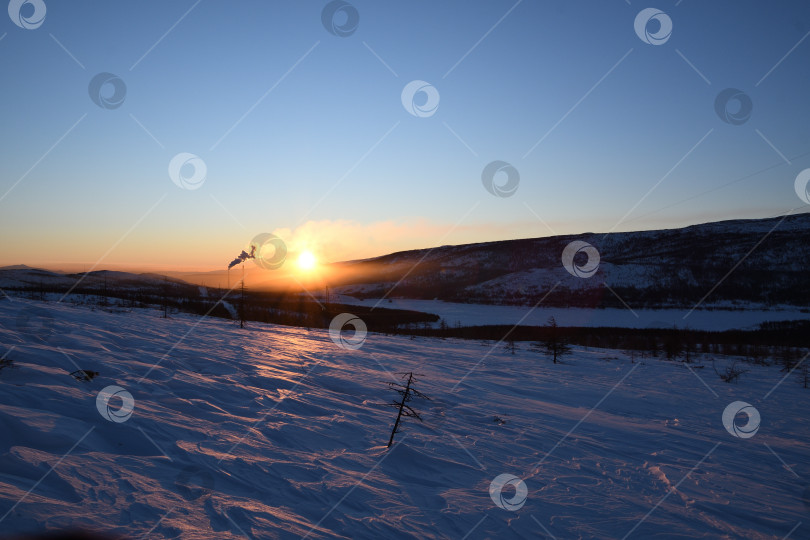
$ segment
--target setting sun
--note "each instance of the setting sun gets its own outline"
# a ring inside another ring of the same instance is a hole
[[[297,262],[299,269],[306,271],[312,270],[316,265],[316,259],[313,253],[309,251],[303,251],[299,256]]]

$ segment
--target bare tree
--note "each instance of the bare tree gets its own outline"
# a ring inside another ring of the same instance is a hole
[[[797,360],[797,354],[791,346],[787,345],[781,348],[778,355],[777,362],[781,367],[781,371],[789,372],[793,370]]]
[[[387,447],[391,447],[395,434],[399,432],[399,428],[403,417],[412,417],[422,421],[421,415],[408,404],[414,398],[418,398],[430,400],[428,396],[414,389],[413,385],[416,381],[415,377],[421,375],[411,372],[401,373],[403,380],[407,379],[404,385],[397,382],[389,382],[389,387],[400,395],[400,399],[393,401],[388,405],[398,409],[397,417],[390,436]]]
[[[557,363],[558,359],[567,355],[571,352],[571,348],[565,338],[560,331],[555,318],[552,315],[549,319],[545,328],[545,336],[535,346],[553,357],[553,363]]]
[[[715,372],[720,378],[722,380],[727,383],[736,382],[742,374],[747,373],[749,370],[737,367],[737,362],[736,360],[729,364],[726,364],[725,367],[720,370],[717,369],[714,358],[712,364]]]
[[[244,328],[245,324],[245,290],[244,275],[240,287],[241,291],[239,309],[240,324],[240,328]]]

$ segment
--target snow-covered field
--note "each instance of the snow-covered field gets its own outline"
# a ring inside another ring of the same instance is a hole
[[[359,351],[336,346],[326,331],[253,324],[242,330],[229,321],[177,315],[167,320],[150,310],[116,313],[16,300],[0,300],[0,352],[15,365],[0,371],[0,535],[77,525],[138,538],[527,538],[810,538],[810,429],[806,420],[810,393],[774,367],[752,366],[739,384],[725,384],[710,370],[650,359],[635,360],[613,351],[579,350],[558,366],[520,344],[515,356],[491,343],[368,335]],[[395,396],[385,386],[400,371],[423,373],[418,389],[434,397],[430,403],[411,402],[424,415],[424,424],[408,419],[393,448],[385,449],[395,410],[381,406]],[[762,416],[758,432],[733,435],[723,426],[722,413],[734,401],[748,402]],[[105,404],[99,392],[113,384],[132,395],[134,409],[127,419],[123,392]],[[490,497],[493,480],[505,473],[515,487]],[[68,375],[78,368],[101,374],[86,383]]]
[[[436,314],[453,327],[457,322],[464,326],[483,325],[513,325],[517,324],[541,326],[546,325],[549,317],[554,316],[559,326],[642,328],[670,328],[674,326],[699,330],[720,331],[735,329],[755,329],[761,322],[776,321],[810,320],[810,311],[790,306],[784,306],[772,309],[748,308],[741,306],[736,309],[729,308],[697,309],[642,309],[609,308],[597,309],[492,305],[454,303],[437,300],[427,300],[394,298],[390,300],[367,299],[363,300],[347,295],[340,295],[339,301],[345,304],[372,307],[377,305],[388,308],[412,310]]]

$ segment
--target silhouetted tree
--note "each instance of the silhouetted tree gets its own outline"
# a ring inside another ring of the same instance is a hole
[[[718,370],[713,359],[713,368],[716,374],[725,382],[729,383],[734,382],[736,383],[741,375],[748,372],[748,369],[738,368],[736,360],[729,364],[726,364],[724,368]]]
[[[796,358],[797,356],[792,347],[788,345],[781,347],[777,362],[782,367],[781,371],[789,372],[793,369],[796,363]]]
[[[567,355],[571,352],[571,348],[565,338],[562,334],[557,324],[556,320],[552,315],[544,328],[545,330],[544,337],[535,346],[552,357],[553,363],[557,363],[558,359]]]
[[[240,300],[239,317],[240,315],[240,328],[244,328],[245,324],[245,291],[244,276],[240,286],[241,291]]]
[[[400,399],[392,401],[389,406],[399,409],[387,446],[390,447],[393,442],[395,434],[398,433],[402,417],[412,417],[422,421],[420,414],[409,405],[413,398],[420,398],[430,400],[428,396],[414,389],[412,385],[416,382],[415,375],[413,372],[401,373],[403,380],[407,379],[405,384],[394,382],[389,382],[389,387],[400,395]]]

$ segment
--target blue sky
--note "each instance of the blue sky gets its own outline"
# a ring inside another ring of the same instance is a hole
[[[546,1],[350,2],[361,18],[355,32],[343,38],[329,33],[320,19],[327,2],[124,1],[118,2],[45,0],[46,20],[36,29],[20,29],[8,16],[0,19],[0,51],[3,167],[0,176],[1,264],[161,265],[185,269],[223,266],[258,232],[275,232],[288,242],[291,253],[311,248],[323,261],[365,257],[415,247],[578,232],[659,228],[732,218],[775,216],[804,205],[792,187],[797,174],[810,166],[810,63],[810,6],[805,2],[730,2]],[[482,185],[481,170],[495,159],[510,163],[520,174],[520,185],[512,197],[493,197]],[[403,108],[400,92],[413,79],[431,83],[441,96],[435,115],[415,117]],[[182,190],[168,176],[169,161],[183,151],[203,159],[208,172],[200,189]],[[740,88],[753,101],[752,117],[739,126],[723,122],[715,112],[715,97],[726,88]],[[671,19],[674,31],[662,45],[645,44],[633,28],[637,13],[654,6]],[[100,71],[115,74],[127,85],[122,106],[107,110],[91,101],[87,85]]]

